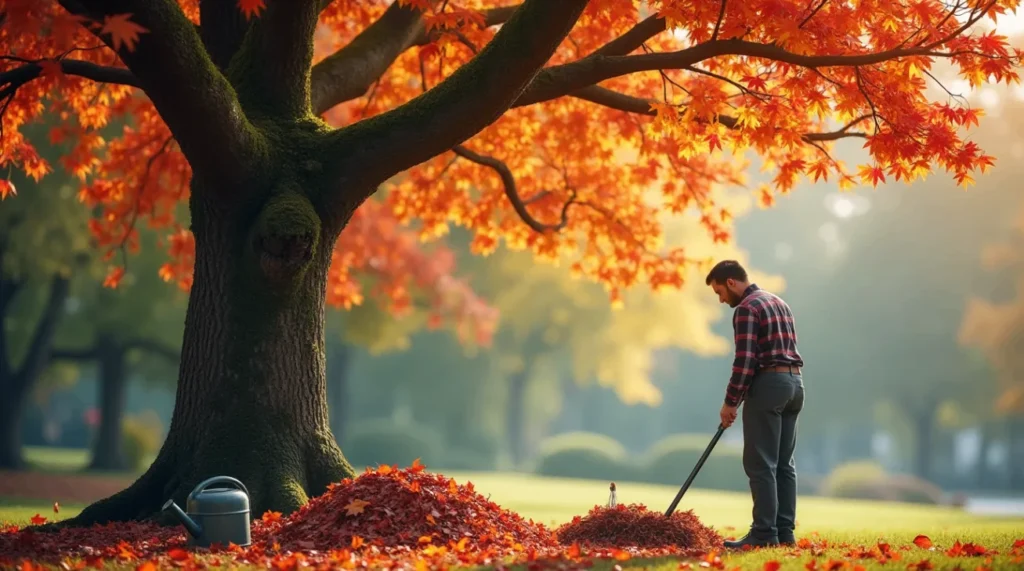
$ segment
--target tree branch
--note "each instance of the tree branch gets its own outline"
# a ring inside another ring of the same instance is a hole
[[[353,186],[357,196],[344,197],[351,202],[342,208],[353,208],[364,200],[378,185],[389,177],[459,144],[499,118],[551,56],[569,32],[587,5],[587,0],[526,0],[491,41],[473,59],[431,90],[394,109],[331,133],[328,149],[339,179]],[[329,204],[342,201],[331,198]]]
[[[318,115],[339,104],[363,96],[400,55],[410,47],[427,44],[437,36],[436,31],[429,34],[423,25],[421,12],[411,7],[402,7],[399,2],[394,2],[377,21],[369,26],[348,44],[313,67],[312,76],[312,104],[314,113]],[[520,5],[512,5],[484,10],[485,26],[490,27],[506,21]]]
[[[249,23],[239,8],[236,0],[200,0],[199,4],[200,14],[200,26],[199,30],[203,43],[213,62],[222,72],[226,72],[233,57],[237,52],[249,27]]]
[[[569,94],[570,96],[589,101],[606,107],[640,115],[651,116],[656,116],[656,112],[652,109],[651,104],[657,101],[653,99],[646,99],[623,94],[598,86],[590,86]],[[866,119],[870,119],[874,115],[869,114],[859,117],[838,131],[824,132],[814,132],[803,134],[802,139],[807,142],[831,141],[851,137],[867,137],[867,133],[851,131],[852,126]],[[726,115],[718,115],[718,122],[731,129],[735,129],[737,125],[737,118]]]
[[[81,362],[86,362],[98,359],[98,350],[96,346],[77,349],[54,349],[51,353],[51,360],[59,360]]]
[[[499,176],[502,182],[504,192],[518,215],[529,227],[539,233],[556,232],[567,226],[569,207],[576,202],[576,191],[572,190],[569,200],[564,204],[561,210],[560,221],[556,224],[545,224],[536,219],[528,212],[526,205],[535,199],[525,200],[519,195],[514,177],[510,169],[504,162],[497,158],[477,153],[461,145],[457,145],[451,149],[457,155],[473,162],[493,169]],[[545,191],[540,194],[547,194]]]
[[[243,107],[250,112],[257,110],[298,119],[310,113],[310,69],[314,53],[314,35],[319,13],[319,0],[279,0],[269,3],[264,12],[254,20],[229,68],[228,75],[239,94]]]
[[[99,82],[134,86],[141,87],[140,81],[127,69],[103,66],[89,62],[71,59],[59,59],[61,69],[65,74],[79,76]],[[23,85],[39,77],[43,71],[42,60],[28,62],[21,66],[9,70],[0,74],[0,96],[7,95]]]
[[[175,0],[150,0],[143,2],[128,0],[59,0],[60,4],[71,13],[99,23],[107,16],[130,13],[132,22],[147,29],[132,48],[125,44],[116,49],[110,35],[96,31],[97,36],[115,51],[137,79],[139,85],[147,94],[174,135],[194,171],[216,186],[239,187],[261,161],[257,154],[257,133],[248,122],[228,81],[213,65],[194,26],[185,16]]]
[[[155,340],[147,338],[135,338],[124,343],[123,348],[126,350],[139,350],[149,352],[164,358],[173,364],[179,362],[181,355],[180,351],[175,349]]]
[[[572,63],[546,68],[540,72],[527,89],[514,103],[513,108],[551,100],[609,79],[638,72],[671,69],[684,69],[710,58],[727,55],[734,55],[763,58],[811,69],[830,67],[849,67],[869,65],[902,57],[919,56],[954,57],[957,53],[936,51],[927,47],[900,48],[870,53],[850,55],[808,55],[789,52],[777,46],[735,39],[710,41],[673,52],[640,54],[623,56],[607,56],[597,53]]]
[[[594,52],[591,56],[625,56],[638,49],[648,40],[666,29],[666,22],[664,18],[655,15],[649,17],[635,25],[624,34],[606,44]]]

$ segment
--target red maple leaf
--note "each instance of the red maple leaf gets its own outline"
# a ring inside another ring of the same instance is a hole
[[[100,32],[111,36],[114,49],[118,51],[123,43],[129,51],[133,51],[139,38],[139,34],[148,32],[149,30],[131,21],[131,14],[128,13],[106,16]]]
[[[243,12],[247,20],[257,16],[265,9],[265,4],[264,0],[237,0],[239,9]]]

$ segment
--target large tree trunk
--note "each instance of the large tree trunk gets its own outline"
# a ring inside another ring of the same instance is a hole
[[[236,477],[247,486],[254,518],[269,510],[288,514],[326,490],[327,485],[353,475],[329,428],[325,369],[324,304],[327,272],[338,230],[325,229],[312,205],[295,184],[273,190],[267,199],[229,207],[213,201],[194,181],[191,208],[196,251],[194,279],[186,315],[175,407],[165,442],[153,464],[131,487],[88,507],[67,526],[151,517],[169,497],[183,506],[188,493],[202,480],[217,475]],[[305,173],[270,171],[277,180],[304,180]],[[238,189],[239,194],[260,195],[259,189]],[[171,521],[165,514],[156,519]]]
[[[122,423],[127,395],[126,352],[124,347],[120,345],[107,333],[102,333],[97,337],[96,355],[99,366],[99,399],[101,415],[100,427],[93,448],[92,459],[89,466],[89,470],[105,470],[118,471],[128,468],[122,449]]]

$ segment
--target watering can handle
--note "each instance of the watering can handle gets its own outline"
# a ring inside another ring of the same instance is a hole
[[[217,483],[228,483],[241,490],[249,497],[249,492],[242,482],[234,478],[227,476],[215,476],[201,482],[197,485],[189,495],[189,499],[193,500],[204,490],[211,485]]]

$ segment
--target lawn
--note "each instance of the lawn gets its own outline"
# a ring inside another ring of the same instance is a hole
[[[1024,567],[1023,547],[1010,554],[1014,541],[1024,539],[1024,518],[998,518],[974,516],[954,508],[862,501],[836,500],[808,497],[800,500],[798,537],[809,539],[815,546],[792,549],[780,548],[749,553],[722,553],[720,565],[726,569],[762,569],[768,561],[779,561],[784,569],[803,569],[805,563],[814,560],[821,569],[831,560],[844,563],[843,569],[882,569],[905,568],[926,559],[934,569],[1018,569]],[[585,513],[596,504],[603,504],[607,496],[607,482],[539,477],[527,474],[450,472],[457,482],[472,481],[478,492],[504,507],[536,521],[555,526]],[[745,494],[695,489],[687,493],[680,505],[679,510],[693,509],[703,522],[716,528],[725,537],[741,534],[749,519],[751,499]],[[83,506],[63,505],[59,514],[53,514],[51,501],[0,499],[0,520],[24,525],[36,512],[51,519],[73,516]],[[663,512],[677,490],[672,487],[622,482],[617,484],[620,504],[641,503]],[[626,561],[599,561],[594,568],[621,568],[678,569],[681,562],[673,559],[634,559]],[[870,550],[880,542],[888,543],[899,559],[882,564],[872,558],[851,557],[851,549],[862,546]],[[977,544],[1002,553],[996,556],[948,557],[944,552],[957,542]],[[935,546],[932,550],[922,549],[912,542],[917,535],[927,535]],[[700,567],[700,560],[693,560],[694,567]],[[915,568],[929,568],[926,563]]]

